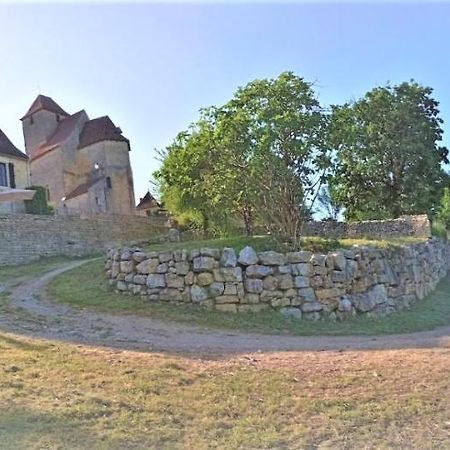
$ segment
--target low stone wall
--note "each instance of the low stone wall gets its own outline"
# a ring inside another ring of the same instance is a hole
[[[121,245],[127,242],[149,241],[169,233],[165,221],[152,218],[133,216],[99,216],[94,219],[83,219],[75,217],[61,217],[19,214],[12,215],[0,215],[0,265],[13,265],[29,262],[44,257],[63,255],[72,256],[80,256],[104,251],[113,245]]]
[[[417,299],[421,299],[435,288],[437,283],[446,275],[450,264],[450,245],[438,239],[431,239],[427,242],[388,249],[360,247],[323,254],[315,254],[305,251],[282,254],[271,251],[257,253],[250,247],[246,247],[237,255],[233,249],[227,248],[220,250],[206,248],[192,251],[156,252],[146,253],[137,248],[122,248],[108,250],[105,269],[110,284],[120,293],[144,296],[150,301],[161,301],[191,303],[228,312],[255,312],[270,308],[280,310],[284,315],[317,319],[324,315],[341,319],[354,314],[386,314],[408,306]]]
[[[406,216],[390,220],[376,220],[356,222],[339,222],[329,221],[315,222],[313,221],[305,223],[302,232],[303,236],[322,236],[336,238],[369,238],[378,239],[407,236],[426,237],[431,237],[431,227],[427,215],[417,215],[415,216]]]

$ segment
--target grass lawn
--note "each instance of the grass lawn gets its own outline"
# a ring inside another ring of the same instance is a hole
[[[170,243],[152,244],[145,247],[146,251],[160,251],[184,249],[189,250],[204,248],[220,248],[229,247],[233,248],[238,252],[247,245],[251,246],[257,251],[275,250],[281,252],[286,252],[294,250],[286,244],[281,243],[270,236],[264,235],[250,237],[244,236],[216,239],[204,239],[185,241]],[[350,248],[354,245],[368,245],[383,248],[407,244],[424,242],[426,238],[408,237],[403,237],[386,240],[360,239],[332,239],[320,237],[305,237],[302,241],[301,249],[316,252],[326,252],[341,248]]]
[[[159,302],[149,302],[136,297],[119,295],[107,288],[103,272],[103,261],[97,260],[58,276],[48,287],[49,294],[56,300],[76,307],[89,308],[107,312],[144,315],[159,319],[170,320],[210,327],[278,334],[285,333],[300,335],[367,335],[401,333],[427,330],[440,326],[450,324],[450,278],[445,279],[427,299],[417,302],[411,309],[379,319],[373,319],[358,317],[342,322],[335,322],[324,320],[317,322],[303,320],[287,319],[274,311],[270,311],[253,314],[235,314],[204,310],[198,307],[189,305],[176,305]]]
[[[23,278],[29,278],[49,271],[55,268],[62,263],[71,260],[66,257],[53,257],[51,258],[43,258],[28,264],[13,266],[0,266],[0,283],[9,282]]]
[[[448,449],[450,445],[450,354],[448,350],[417,350],[397,351],[290,353],[238,355],[230,359],[204,360],[158,354],[117,351],[26,339],[0,333],[0,433],[2,450],[73,449],[146,449],[386,449]]]

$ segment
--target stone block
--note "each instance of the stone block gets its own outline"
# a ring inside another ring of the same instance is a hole
[[[209,287],[209,292],[210,296],[215,297],[224,294],[224,289],[225,291],[224,283],[220,282],[213,282]],[[225,295],[229,295],[227,294],[225,294]]]
[[[295,287],[300,288],[310,287],[310,280],[308,277],[302,276],[296,276],[294,280]]]
[[[315,292],[317,299],[321,300],[333,298],[340,297],[341,293],[341,290],[337,288],[331,288],[327,289],[317,289]]]
[[[301,251],[297,252],[290,252],[286,254],[287,260],[290,263],[305,263],[310,261],[312,254],[311,252],[307,251]]]
[[[262,265],[256,265],[258,264],[254,265],[251,265],[246,268],[246,275],[251,278],[264,278],[273,273],[273,269],[271,267]]]
[[[171,252],[162,252],[158,254],[158,258],[160,263],[163,263],[168,262],[173,259],[173,253]]]
[[[208,299],[209,297],[209,293],[207,289],[203,287],[201,287],[197,285],[193,285],[191,288],[191,298],[193,303],[200,303]]]
[[[134,262],[130,260],[120,261],[120,271],[123,273],[131,273],[134,269]]]
[[[164,274],[168,272],[169,268],[168,264],[166,263],[162,263],[157,266],[156,273],[160,274]]]
[[[237,263],[237,256],[235,250],[232,248],[224,248],[222,251],[221,259],[220,260],[220,264],[222,267],[226,267],[231,268],[236,267]]]
[[[272,251],[266,251],[258,254],[259,260],[262,265],[273,266],[281,266],[286,264],[287,262],[286,256],[280,253]]]
[[[314,302],[316,301],[316,297],[315,292],[312,288],[302,288],[297,291],[300,298],[305,302]]]
[[[313,268],[311,264],[309,263],[299,263],[297,264],[292,264],[292,273],[297,276],[311,276],[313,273]]]
[[[132,258],[136,263],[139,263],[145,260],[147,257],[145,253],[138,251],[133,253]]]
[[[145,285],[147,280],[147,276],[145,275],[141,275],[137,274],[139,275],[134,275],[133,280],[134,283],[140,285]]]
[[[279,284],[279,279],[278,281],[277,277],[271,276],[267,276],[263,281],[263,288],[266,290],[272,291],[277,289]]]
[[[224,290],[224,295],[237,295],[238,293],[236,284],[228,282],[229,283],[225,283]]]
[[[147,278],[147,286],[152,289],[157,288],[162,288],[166,286],[165,277],[163,274],[149,274]]]
[[[177,274],[172,273],[168,273],[167,275],[166,273],[166,283],[168,288],[175,288],[179,289],[184,287],[184,277]]]
[[[289,274],[283,274],[285,275],[281,275],[277,276],[278,281],[279,283],[278,285],[279,289],[284,290],[288,290],[293,288],[294,286],[293,277]]]
[[[263,290],[263,281],[259,279],[253,279],[247,278],[244,283],[245,291],[249,293],[261,293]]]
[[[177,274],[181,276],[186,275],[187,275],[190,269],[190,267],[189,262],[185,261],[175,262],[175,269]]]
[[[209,256],[200,256],[193,259],[193,266],[194,272],[200,272],[207,271],[212,272],[214,268],[215,264],[214,265],[215,259]]]
[[[159,264],[159,260],[157,259],[148,259],[143,261],[136,266],[136,269],[137,273],[142,274],[156,273],[157,268]]]
[[[208,272],[202,272],[197,275],[197,284],[201,286],[208,286],[214,282],[213,274]]]
[[[245,266],[253,265],[258,263],[258,257],[256,253],[252,247],[248,246],[245,247],[245,248],[241,250],[239,254],[238,263]]]

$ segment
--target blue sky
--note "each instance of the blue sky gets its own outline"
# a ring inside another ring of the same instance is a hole
[[[108,114],[131,141],[132,149],[131,157],[135,180],[136,197],[142,196],[149,186],[150,175],[159,166],[154,149],[166,146],[176,134],[197,118],[199,108],[227,101],[238,86],[256,78],[273,77],[289,69],[315,84],[322,104],[341,103],[364,94],[367,90],[390,81],[396,83],[413,78],[434,88],[445,123],[444,129],[450,137],[450,3],[379,2],[370,4],[358,3],[263,3],[229,4],[191,3],[163,4],[138,2],[101,4],[5,4],[0,0],[0,126],[20,149],[24,148],[20,119],[39,92],[51,96],[70,113],[85,108],[91,118]]]

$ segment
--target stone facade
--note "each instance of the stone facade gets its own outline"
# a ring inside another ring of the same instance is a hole
[[[161,301],[189,303],[227,312],[256,312],[268,309],[279,310],[283,315],[316,320],[323,316],[341,319],[357,314],[373,315],[390,313],[408,306],[417,299],[423,299],[447,273],[450,262],[450,245],[434,238],[422,243],[386,249],[359,247],[322,254],[313,254],[307,251],[302,251],[283,254],[270,251],[257,253],[250,247],[246,247],[238,255],[231,247],[222,250],[205,248],[191,251],[144,252],[137,248],[122,248],[110,249],[107,253],[105,269],[110,284],[117,292],[142,296],[151,301]]]
[[[108,116],[90,119],[84,110],[71,114],[67,113],[50,97],[39,95],[23,118],[22,123],[26,152],[30,159],[30,168],[31,184],[47,188],[49,202],[59,214],[89,217],[99,214],[132,215],[136,214],[132,171],[129,158],[130,142],[115,125]]]
[[[98,216],[94,219],[83,219],[76,217],[59,217],[18,214],[16,215],[0,215],[0,265],[13,265],[29,262],[44,257],[64,255],[71,256],[80,256],[103,252],[112,245],[122,245],[127,242],[140,242],[145,241],[158,242],[172,237],[167,227],[166,221],[155,218],[147,218],[135,216],[116,216],[108,215]]]

